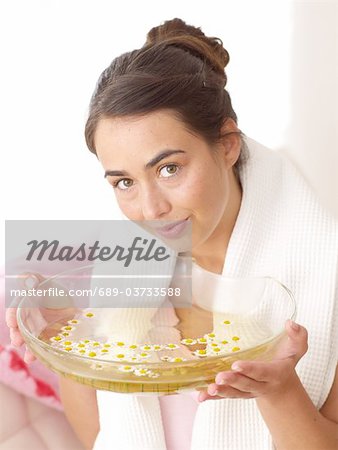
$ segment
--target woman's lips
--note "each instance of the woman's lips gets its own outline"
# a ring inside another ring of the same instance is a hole
[[[159,228],[156,229],[156,233],[157,233],[163,237],[170,238],[175,238],[180,236],[187,226],[189,222],[188,221],[189,218],[186,219],[181,221],[178,221],[172,224]]]

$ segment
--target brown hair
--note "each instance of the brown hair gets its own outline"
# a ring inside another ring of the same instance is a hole
[[[201,29],[188,25],[180,19],[176,18],[151,29],[142,48],[118,56],[101,74],[90,102],[89,115],[85,128],[85,137],[88,148],[96,154],[94,141],[97,124],[101,118],[141,115],[161,109],[171,109],[178,119],[182,121],[188,129],[204,138],[210,144],[216,143],[221,136],[220,130],[226,118],[232,118],[237,124],[237,117],[232,107],[230,97],[225,88],[227,78],[224,70],[229,61],[229,55],[219,38],[205,36]],[[243,133],[240,132],[243,147]]]

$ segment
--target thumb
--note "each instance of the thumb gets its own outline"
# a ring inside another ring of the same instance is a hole
[[[288,320],[285,325],[285,329],[287,334],[289,351],[290,351],[297,363],[303,355],[307,352],[308,348],[308,335],[307,331],[304,327],[297,323],[291,320]]]

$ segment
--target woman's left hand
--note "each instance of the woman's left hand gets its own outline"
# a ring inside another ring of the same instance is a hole
[[[303,327],[289,320],[285,326],[287,337],[280,345],[276,354],[271,362],[251,361],[243,361],[239,360],[232,364],[232,370],[218,373],[215,378],[215,382],[209,385],[207,391],[201,391],[198,398],[199,402],[209,399],[236,398],[256,398],[262,396],[274,395],[286,390],[297,376],[295,370],[296,365],[301,358],[307,351],[308,347],[307,342],[307,330]]]

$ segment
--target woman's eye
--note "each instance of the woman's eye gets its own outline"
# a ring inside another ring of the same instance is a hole
[[[133,183],[132,180],[128,179],[122,179],[113,184],[114,188],[117,188],[121,190],[126,190],[131,187]]]
[[[160,170],[160,172],[161,176],[165,177],[169,177],[176,174],[178,170],[178,166],[175,164],[170,164],[163,166]]]

